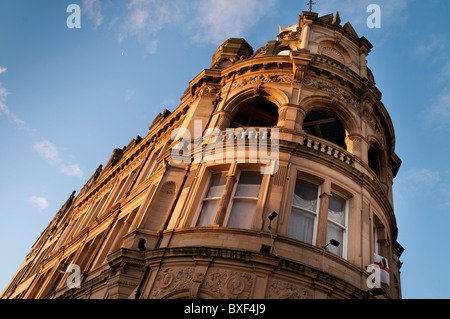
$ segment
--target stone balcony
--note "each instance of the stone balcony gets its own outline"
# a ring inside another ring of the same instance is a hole
[[[320,155],[333,161],[337,160],[349,166],[354,167],[357,160],[355,156],[341,147],[324,139],[303,132],[291,131],[276,127],[271,128],[261,127],[241,127],[243,128],[230,129],[208,136],[202,140],[202,146],[204,154],[209,151],[214,151],[216,156],[216,162],[221,164],[227,162],[226,152],[230,152],[229,147],[234,148],[230,151],[238,154],[232,157],[241,160],[254,160],[258,157],[261,160],[260,153],[261,148],[265,148],[263,153],[267,154],[269,148],[273,152],[280,151],[280,147],[284,147],[289,146],[296,149]],[[274,159],[275,154],[269,154],[270,159]],[[200,141],[196,140],[194,145],[200,145]],[[244,155],[238,153],[246,151]],[[251,153],[255,150],[255,154]],[[220,162],[221,158],[224,161]]]

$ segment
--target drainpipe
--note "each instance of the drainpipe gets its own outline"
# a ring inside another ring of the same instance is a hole
[[[142,277],[136,292],[135,294],[135,298],[133,299],[139,299],[141,294],[141,290],[144,283],[147,277],[150,270],[150,266],[146,266],[145,271]]]
[[[146,265],[145,270],[138,287],[136,292],[135,295],[134,299],[139,299],[141,295],[141,290],[144,283],[147,277],[150,270],[150,266]],[[144,257],[144,263],[145,261],[145,251],[147,250],[145,246],[146,241],[142,238],[140,238],[138,243],[138,247],[139,249],[142,253]]]

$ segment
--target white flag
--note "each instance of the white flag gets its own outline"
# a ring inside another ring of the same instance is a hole
[[[384,283],[388,285],[390,285],[390,275],[388,263],[387,259],[383,257],[378,255],[379,254],[374,254],[374,264],[378,266],[380,268],[381,278],[380,278],[382,283]]]

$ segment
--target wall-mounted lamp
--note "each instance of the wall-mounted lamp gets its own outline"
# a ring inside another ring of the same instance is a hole
[[[268,217],[268,218],[270,222],[268,228],[270,230],[272,229],[271,222],[279,215],[275,212],[271,213]]]
[[[327,245],[323,246],[322,247],[322,248],[327,249],[327,248],[330,244],[336,247],[339,247],[340,243],[340,242],[334,239],[331,239],[329,243]]]

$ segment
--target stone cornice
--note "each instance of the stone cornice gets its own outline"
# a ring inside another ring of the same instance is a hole
[[[80,207],[87,202],[104,187],[109,183],[127,167],[136,160],[140,156],[144,156],[145,152],[149,150],[158,140],[162,136],[172,129],[174,126],[182,121],[187,110],[187,107],[179,107],[156,127],[152,129],[146,137],[130,151],[125,153],[123,158],[107,172],[103,172],[99,180],[84,194],[79,195],[74,202],[74,207]]]
[[[308,277],[314,285],[324,286],[322,288],[333,290],[337,289],[342,293],[358,298],[371,298],[369,293],[339,278],[315,268],[311,267],[295,261],[273,255],[268,255],[250,251],[207,247],[184,247],[182,248],[164,248],[150,251],[145,254],[146,263],[150,266],[154,264],[153,259],[157,263],[155,266],[161,262],[161,257],[164,260],[173,258],[179,260],[182,258],[206,258],[216,260],[229,259],[235,261],[241,261],[250,263],[255,267],[261,267],[269,269],[271,273],[278,271],[284,272],[284,271]],[[357,268],[341,258],[340,257],[339,261],[359,272],[363,274],[364,270]],[[335,258],[332,254],[326,253],[327,257]],[[320,253],[324,252],[321,249]]]
[[[269,72],[274,71],[288,71],[292,72],[292,61],[290,57],[282,56],[264,56],[262,57],[257,57],[246,60],[235,64],[221,71],[222,77],[227,81],[231,80],[235,74],[239,76],[247,73],[248,72],[255,72],[261,70]]]

